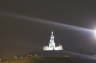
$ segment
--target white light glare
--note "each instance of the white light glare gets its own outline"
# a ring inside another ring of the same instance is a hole
[[[96,39],[96,29],[94,29],[94,35]]]

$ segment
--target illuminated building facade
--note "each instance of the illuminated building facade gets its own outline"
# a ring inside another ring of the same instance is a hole
[[[59,50],[63,50],[63,46],[59,44],[57,47],[54,40],[53,30],[51,33],[50,41],[48,46],[44,46],[43,49],[44,51],[48,51]]]

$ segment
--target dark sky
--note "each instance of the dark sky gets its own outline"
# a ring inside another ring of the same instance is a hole
[[[68,24],[76,26],[78,26],[86,28],[93,29],[96,25],[96,4],[95,2],[85,1],[81,2],[83,1],[58,1],[60,0],[56,1],[55,0],[51,1],[45,1],[37,0],[39,1],[27,0],[5,0],[7,1],[1,0],[3,1],[0,1],[0,38],[0,56],[7,56],[11,55],[27,53],[36,50],[41,50],[43,46],[43,45],[47,45],[49,40],[50,32],[52,30],[54,30],[56,38],[56,43],[60,43],[59,42],[63,45],[65,50],[67,50],[75,52],[90,54],[92,53],[96,53],[96,41],[95,41],[93,36],[92,33],[83,32],[79,31],[78,32],[74,30],[70,30],[65,28],[55,27],[57,26],[48,25],[32,21],[22,19],[13,17],[12,16],[2,15],[1,16],[1,12],[3,14],[5,12],[6,14],[6,12],[10,14],[15,14],[23,16],[27,16],[35,18],[41,18],[39,19],[49,20],[49,21],[61,23]]]

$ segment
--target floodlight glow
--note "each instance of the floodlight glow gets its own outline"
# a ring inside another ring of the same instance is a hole
[[[94,29],[94,35],[96,39],[96,29]]]

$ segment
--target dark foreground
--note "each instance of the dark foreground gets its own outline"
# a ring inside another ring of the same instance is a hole
[[[73,57],[74,58],[70,57],[26,57],[24,58],[13,58],[1,60],[0,63],[96,63],[96,60],[92,60],[79,58]]]

